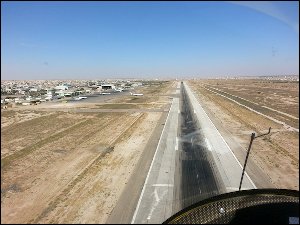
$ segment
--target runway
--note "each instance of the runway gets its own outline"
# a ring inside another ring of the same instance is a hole
[[[242,169],[241,165],[221,135],[205,112],[196,98],[190,89],[185,83],[181,83],[177,88],[176,93],[179,97],[174,97],[170,111],[147,176],[134,214],[131,223],[161,223],[180,210],[204,199],[220,194],[238,190]],[[251,189],[257,188],[246,172],[245,174],[242,189]]]
[[[181,208],[184,208],[201,200],[213,196],[218,195],[222,189],[224,190],[223,184],[220,175],[214,166],[213,157],[210,150],[208,149],[207,142],[202,132],[202,128],[197,126],[197,118],[192,108],[184,87],[182,84],[181,93],[180,137],[179,140],[180,146],[178,166],[181,166],[181,180],[180,184],[181,196]]]
[[[178,122],[179,98],[176,97],[172,99],[172,104],[170,109],[155,153],[141,193],[131,223],[153,223],[157,224],[161,223],[171,216],[173,215],[174,178],[175,176],[175,159],[177,144],[176,138],[178,133]]]
[[[197,116],[197,125],[200,129],[205,138],[206,145],[208,150],[210,151],[213,158],[214,166],[213,166],[220,174],[225,190],[223,191],[228,192],[237,191],[238,189],[242,171],[242,166],[222,136],[201,106],[201,102],[198,101],[187,84],[184,83],[184,85],[186,92],[189,97],[190,103],[195,115]],[[253,189],[257,187],[246,172],[243,180],[242,189]]]

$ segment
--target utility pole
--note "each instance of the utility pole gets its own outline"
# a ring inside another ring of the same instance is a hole
[[[251,138],[250,143],[248,148],[246,157],[243,169],[241,178],[239,188],[239,192],[241,189],[242,183],[245,170],[249,155],[253,140],[256,138],[270,134],[271,128],[270,126],[268,133],[260,135],[255,137],[255,133],[253,133],[251,134]]]

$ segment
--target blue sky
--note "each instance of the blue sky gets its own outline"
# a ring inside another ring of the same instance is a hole
[[[165,77],[212,77],[230,75],[260,75],[299,74],[299,2],[293,2],[194,2],[1,2],[1,79],[88,79],[130,77],[152,78]]]

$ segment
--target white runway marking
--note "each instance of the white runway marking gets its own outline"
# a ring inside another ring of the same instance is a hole
[[[151,186],[156,187],[173,187],[173,185],[171,184],[154,184]]]
[[[138,211],[141,203],[142,198],[144,194],[145,189],[148,182],[149,177],[155,160],[160,143],[162,138],[162,133],[163,135],[166,126],[164,125],[159,141],[153,158],[147,175],[142,191],[136,208],[132,219],[131,224],[133,224],[136,218],[137,214]],[[174,102],[174,100],[173,98],[172,104],[168,113],[165,124],[167,123],[171,110],[172,107]]]
[[[212,147],[210,143],[206,137],[205,140],[207,147],[209,151],[212,151]]]

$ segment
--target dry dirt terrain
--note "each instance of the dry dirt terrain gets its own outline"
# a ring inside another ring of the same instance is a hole
[[[213,122],[220,124],[220,128],[226,131],[240,145],[243,150],[245,156],[250,140],[250,135],[253,131],[258,135],[267,132],[269,127],[271,127],[271,134],[264,137],[255,139],[251,149],[250,156],[256,163],[267,175],[275,188],[283,188],[299,190],[299,82],[283,82],[255,79],[257,80],[215,80],[197,80],[189,81],[189,83],[205,108],[211,112]]]
[[[39,111],[42,107],[46,108],[46,104],[35,106],[28,106],[1,111],[1,223],[104,223],[114,207],[138,161],[151,135],[163,112],[118,112],[108,113],[102,112],[98,113],[92,112],[79,113],[70,111],[66,112],[55,111],[53,106],[51,111]],[[150,93],[151,89],[155,91],[152,97],[161,101],[159,107],[168,107],[169,98],[160,95],[166,93],[172,83],[166,83],[155,87],[145,87]],[[141,101],[138,108],[153,107],[148,95],[143,95],[147,101]],[[127,102],[122,105],[111,103],[102,107],[128,109]],[[97,108],[96,104],[88,106]],[[78,103],[75,107],[83,107]]]

